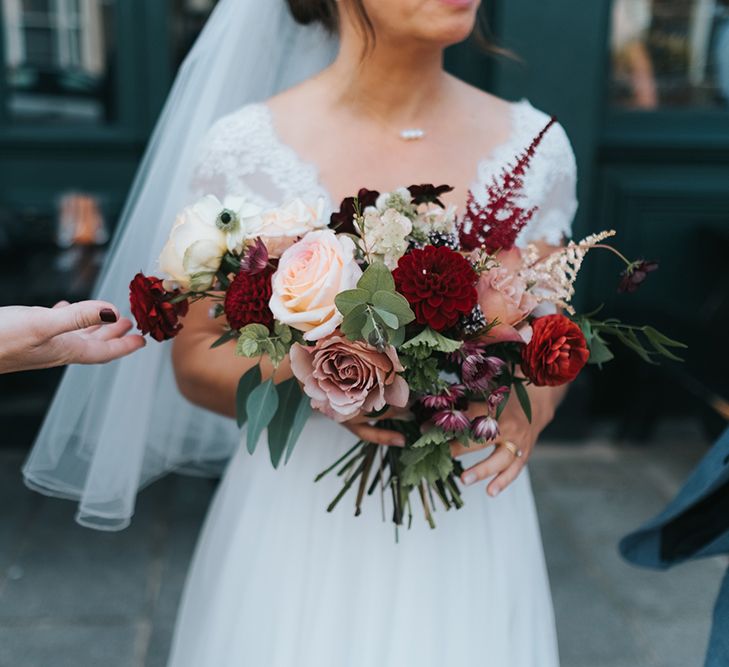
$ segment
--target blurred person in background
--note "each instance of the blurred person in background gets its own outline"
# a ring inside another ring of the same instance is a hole
[[[729,554],[729,428],[711,450],[705,455],[676,496],[662,512],[639,529],[622,540],[620,547],[622,554],[629,562],[642,567],[665,570],[691,560]],[[726,572],[714,611],[714,621],[706,659],[705,667],[726,667],[729,663],[729,571]]]
[[[615,0],[613,7],[612,53],[616,64],[615,70],[619,77],[624,81],[630,96],[629,104],[641,109],[655,109],[658,105],[658,94],[653,63],[645,39],[651,23],[652,15],[652,0]]]
[[[5,373],[46,368],[71,364],[90,364],[105,363],[132,353],[145,345],[144,337],[137,335],[126,335],[133,326],[129,319],[119,317],[118,311],[112,304],[101,301],[86,301],[73,304],[62,302],[51,308],[16,306],[0,307],[0,373]]]

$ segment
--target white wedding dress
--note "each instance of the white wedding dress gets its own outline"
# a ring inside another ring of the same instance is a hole
[[[401,529],[397,544],[389,515],[383,523],[378,494],[368,499],[362,516],[353,517],[353,494],[344,498],[332,514],[324,510],[340,488],[340,479],[333,475],[314,485],[313,478],[351,447],[355,439],[348,430],[317,414],[307,424],[289,464],[275,472],[263,444],[252,457],[242,446],[230,462],[209,511],[185,586],[169,663],[170,667],[437,667],[458,665],[492,667],[557,667],[558,657],[552,606],[538,523],[527,469],[499,498],[487,497],[483,483],[464,490],[465,509],[436,513],[437,529],[432,531],[417,512],[411,530]],[[297,196],[308,198],[324,197],[331,211],[330,197],[319,182],[316,166],[306,163],[277,137],[267,106],[254,103],[220,120],[207,135],[196,172],[194,194],[244,194],[267,206]],[[569,231],[576,207],[574,154],[561,126],[553,127],[539,148],[524,182],[528,203],[540,207],[518,242],[540,239],[557,244]],[[548,117],[525,101],[512,104],[512,137],[481,162],[472,188],[477,196],[493,175],[516,157],[547,123]],[[482,452],[468,455],[474,462],[484,457]]]

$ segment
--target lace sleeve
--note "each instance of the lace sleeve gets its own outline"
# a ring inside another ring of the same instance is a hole
[[[222,200],[228,192],[227,170],[236,167],[235,163],[241,163],[240,150],[235,158],[231,155],[232,149],[231,145],[230,120],[227,116],[216,122],[207,132],[200,144],[188,191],[188,201],[194,201],[206,195],[213,195]]]
[[[532,204],[538,207],[535,215],[519,237],[518,244],[522,246],[534,241],[543,241],[552,245],[558,245],[571,235],[572,224],[578,205],[576,193],[577,177],[576,159],[571,144],[563,127],[557,124],[550,129],[539,149],[525,178],[526,195]],[[547,114],[534,110],[543,126],[548,120]]]

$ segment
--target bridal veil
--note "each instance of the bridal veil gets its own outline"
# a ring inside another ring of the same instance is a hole
[[[216,475],[237,447],[240,437],[234,422],[191,405],[176,390],[169,344],[150,343],[146,348],[127,358],[102,366],[77,366],[68,368],[23,470],[27,486],[44,494],[78,500],[77,522],[101,530],[120,530],[130,523],[138,490],[171,470]],[[156,273],[156,260],[178,210],[185,205],[196,156],[206,132],[218,118],[250,102],[263,100],[323,69],[335,56],[336,40],[319,28],[296,25],[284,0],[221,0],[180,70],[136,176],[94,296],[128,308],[128,283],[136,272]]]

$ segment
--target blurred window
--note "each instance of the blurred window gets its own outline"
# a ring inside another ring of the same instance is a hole
[[[114,121],[115,63],[115,8],[117,0],[2,0],[5,35],[5,62],[8,91],[6,112],[12,122],[108,123]]]
[[[729,107],[729,0],[613,0],[611,41],[612,65],[611,97],[613,105],[626,108],[651,109],[662,107]]]

